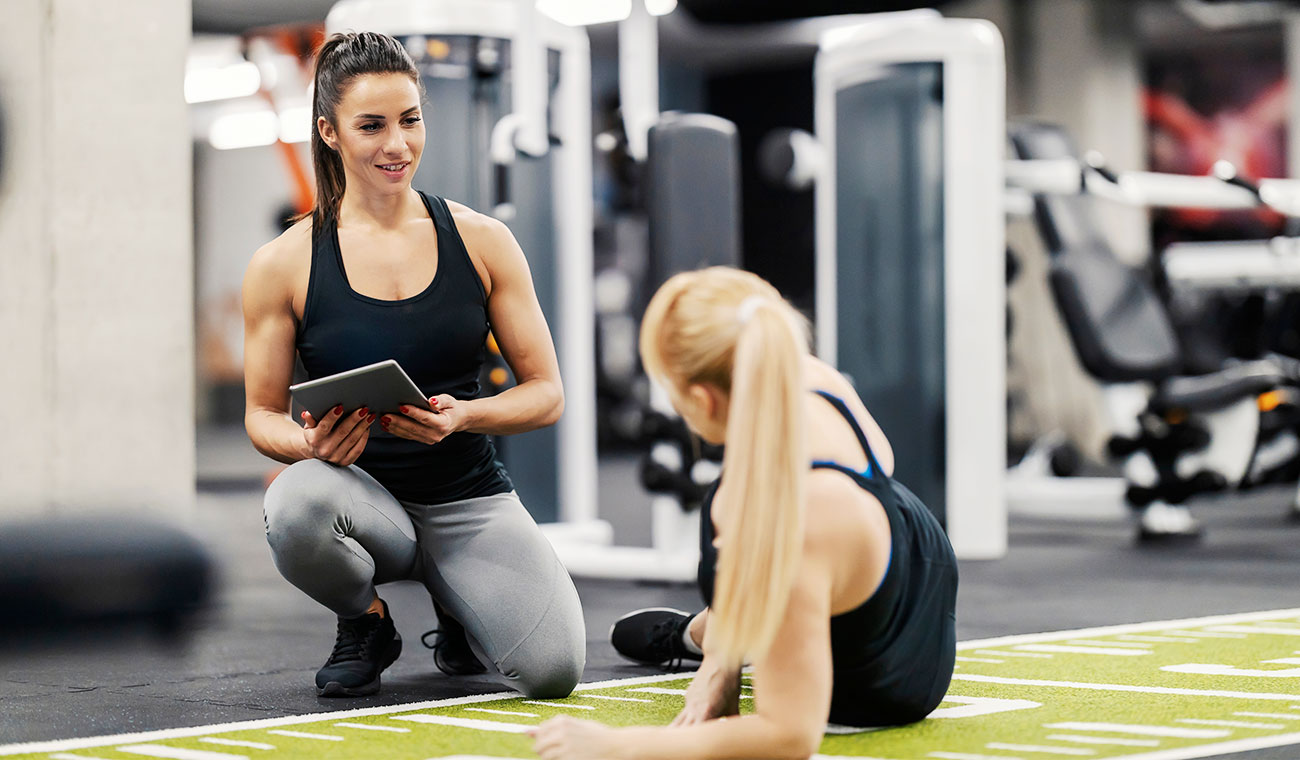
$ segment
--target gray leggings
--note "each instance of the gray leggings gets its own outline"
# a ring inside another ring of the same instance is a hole
[[[400,502],[369,475],[355,466],[339,467],[317,460],[306,460],[293,464],[279,475],[265,494],[264,511],[268,539],[276,567],[289,582],[341,617],[362,615],[375,597],[375,584],[412,579],[424,583],[434,599],[466,628],[472,646],[511,687],[531,697],[561,697],[569,694],[580,678],[585,661],[585,626],[574,582],[514,492],[433,505]]]

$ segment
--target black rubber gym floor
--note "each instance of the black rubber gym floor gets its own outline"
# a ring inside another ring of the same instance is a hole
[[[421,587],[407,582],[383,588],[406,647],[401,659],[385,673],[383,691],[375,697],[342,701],[316,698],[311,679],[333,644],[333,618],[281,579],[271,563],[263,536],[259,493],[254,480],[227,472],[209,475],[200,493],[196,525],[220,564],[220,585],[215,604],[180,645],[167,645],[145,631],[86,632],[56,646],[37,643],[0,652],[0,744],[130,732],[412,702],[501,690],[487,678],[448,678],[439,673],[418,638],[432,625],[432,608]],[[957,628],[961,639],[1300,606],[1300,523],[1289,521],[1286,506],[1292,489],[1272,489],[1243,497],[1220,497],[1196,507],[1209,531],[1199,546],[1139,548],[1132,540],[1130,526],[1116,523],[1013,518],[1007,559],[962,564]],[[588,626],[588,659],[584,682],[651,674],[656,671],[623,662],[610,649],[606,637],[611,622],[632,607],[662,605],[694,608],[700,600],[691,586],[578,580]],[[1294,757],[1294,748],[1282,747],[1239,755],[1256,759]],[[635,485],[603,474],[602,493]]]

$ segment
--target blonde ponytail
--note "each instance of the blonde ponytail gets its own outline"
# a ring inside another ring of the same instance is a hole
[[[803,492],[808,463],[802,414],[804,391],[802,360],[807,351],[806,324],[770,285],[753,274],[717,267],[674,276],[656,293],[642,321],[641,350],[648,372],[662,382],[711,383],[729,395],[722,487],[715,508],[724,521],[710,622],[710,645],[733,665],[762,655],[769,648],[782,621],[801,556],[803,536]]]
[[[783,617],[801,556],[803,533],[803,486],[808,465],[801,414],[803,396],[802,357],[805,352],[789,319],[775,308],[765,305],[742,327],[735,353],[723,470],[728,479],[721,508],[728,519],[719,560],[710,624],[718,650],[738,665],[744,657],[759,657],[768,650]]]

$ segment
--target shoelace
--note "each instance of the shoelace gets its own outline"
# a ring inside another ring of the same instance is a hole
[[[379,625],[366,625],[370,622],[365,618],[355,621],[339,620],[335,646],[327,664],[366,659],[372,644],[374,635],[379,630]]]
[[[684,661],[684,645],[680,644],[681,628],[680,620],[675,619],[666,619],[654,624],[649,637],[651,651],[658,652],[662,651],[665,656],[665,666],[672,670],[680,669]]]
[[[439,655],[446,648],[451,644],[451,640],[441,628],[436,628],[424,633],[421,637],[421,642],[426,648],[434,651],[435,656]],[[431,644],[427,641],[427,638],[436,634],[440,637]]]

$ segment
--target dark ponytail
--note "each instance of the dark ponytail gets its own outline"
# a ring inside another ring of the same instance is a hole
[[[397,73],[408,75],[423,95],[422,80],[414,62],[401,43],[388,35],[372,32],[348,32],[335,34],[325,41],[317,52],[313,81],[311,151],[316,183],[315,204],[310,212],[315,232],[336,223],[346,183],[342,160],[338,153],[323,141],[317,125],[322,115],[337,129],[337,109],[344,93],[354,78],[367,74]]]

